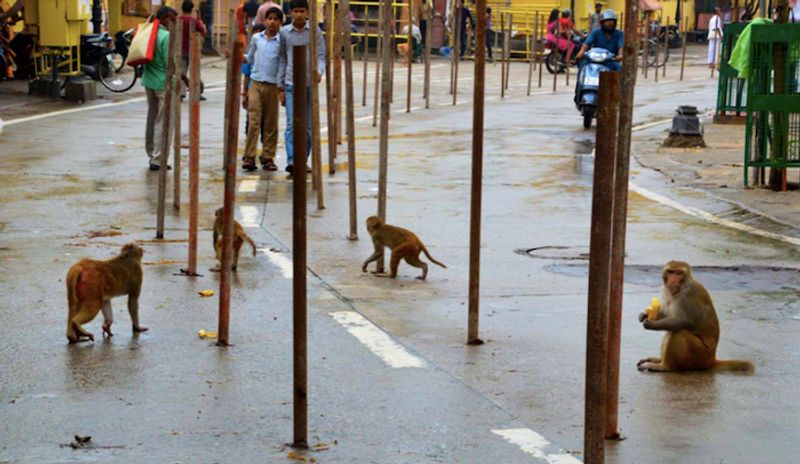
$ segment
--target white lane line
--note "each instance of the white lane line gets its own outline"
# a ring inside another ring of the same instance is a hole
[[[393,368],[425,368],[425,362],[407,351],[404,347],[392,340],[390,336],[359,314],[353,311],[337,311],[329,314],[351,334],[388,365]]]
[[[667,123],[672,122],[672,118],[668,119],[664,119],[648,123],[635,126],[631,129],[631,132],[637,132],[648,128],[653,127]]]
[[[249,176],[242,179],[240,183],[237,191],[240,193],[249,193],[256,192],[258,184],[260,178],[257,176]]]
[[[671,199],[642,187],[630,181],[629,186],[630,190],[647,198],[677,210],[685,214],[702,219],[710,223],[720,225],[744,232],[790,244],[800,246],[800,238],[792,237],[771,232],[719,217],[707,212],[694,207],[683,205]]]
[[[564,450],[559,448],[537,433],[530,429],[524,428],[513,429],[491,430],[493,433],[502,437],[508,442],[517,446],[524,452],[529,454],[536,458],[545,460],[551,464],[579,464],[581,461]]]
[[[293,278],[293,264],[291,260],[286,255],[289,253],[278,253],[266,248],[263,248],[258,250],[269,258],[272,263],[281,270],[283,277],[289,279]]]
[[[258,207],[249,205],[243,205],[239,207],[241,214],[241,223],[243,227],[259,227],[259,211]]]

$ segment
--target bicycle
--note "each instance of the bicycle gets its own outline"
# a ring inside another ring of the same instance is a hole
[[[95,80],[99,80],[104,87],[113,92],[120,93],[132,89],[137,79],[141,77],[143,70],[141,66],[129,67],[126,62],[129,48],[133,34],[133,29],[124,32],[119,30],[116,34],[111,48],[112,39],[106,33],[96,36],[86,36],[82,43],[82,68],[84,72]]]

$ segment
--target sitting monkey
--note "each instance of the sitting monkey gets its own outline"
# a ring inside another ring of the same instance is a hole
[[[141,262],[143,249],[132,242],[123,246],[120,255],[105,261],[82,259],[70,268],[67,275],[68,315],[66,334],[70,344],[94,339],[94,335],[81,327],[95,318],[98,312],[102,309],[104,320],[102,327],[103,335],[112,336],[111,327],[113,320],[111,298],[123,295],[128,295],[128,308],[131,318],[134,333],[144,332],[149,329],[139,325],[138,310],[138,302],[143,276]]]
[[[662,309],[655,320],[647,320],[647,313],[640,313],[639,318],[645,329],[667,331],[662,341],[660,358],[644,358],[637,363],[638,370],[660,372],[694,370],[731,371],[754,372],[754,367],[751,362],[739,360],[716,360],[716,351],[720,333],[717,315],[710,295],[701,283],[693,278],[691,268],[688,263],[677,261],[670,261],[662,269],[663,290]]]
[[[237,270],[240,251],[245,241],[249,243],[253,249],[253,256],[256,256],[256,245],[252,239],[246,234],[243,228],[235,219],[233,222],[233,239],[232,243],[233,251],[233,257],[231,269],[234,271]],[[213,241],[216,254],[216,258],[220,261],[220,266],[211,270],[217,272],[221,269],[223,240],[222,236],[224,227],[223,218],[224,207],[219,207],[215,213],[215,220],[213,228]]]
[[[419,259],[420,252],[424,252],[427,257],[434,263],[444,268],[447,266],[435,260],[418,237],[412,232],[406,229],[386,224],[378,216],[371,216],[366,221],[367,229],[372,239],[374,246],[374,253],[363,263],[362,272],[366,272],[368,264],[380,258],[383,252],[383,246],[392,249],[390,265],[390,277],[395,278],[397,274],[398,266],[401,259],[405,259],[407,263],[422,270],[422,275],[416,278],[426,280],[428,265]]]

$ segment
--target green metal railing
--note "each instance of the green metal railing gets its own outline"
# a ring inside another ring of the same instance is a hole
[[[727,113],[732,113],[736,116],[744,115],[746,108],[746,90],[747,80],[738,78],[738,72],[728,64],[732,51],[739,37],[748,23],[732,23],[724,25],[720,55],[720,60],[716,114],[718,116],[727,116]]]
[[[748,168],[800,168],[800,24],[766,24],[752,26],[749,71],[749,81],[747,87],[747,110],[744,167],[744,184],[749,185]]]

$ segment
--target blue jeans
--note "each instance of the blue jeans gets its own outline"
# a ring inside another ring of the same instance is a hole
[[[294,150],[293,131],[293,86],[286,85],[284,90],[285,92],[286,118],[285,143],[287,154],[287,165],[293,165]],[[310,92],[310,88],[307,88],[307,95],[306,120],[307,125],[306,130],[307,137],[306,150],[306,159],[308,159],[311,149],[311,115]]]

